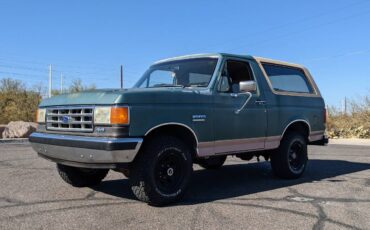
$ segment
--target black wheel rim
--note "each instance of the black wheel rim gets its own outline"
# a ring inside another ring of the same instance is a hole
[[[185,171],[185,161],[180,152],[169,151],[162,154],[158,160],[155,167],[155,178],[156,184],[158,188],[162,193],[169,194],[175,193],[179,190],[184,179]]]
[[[303,170],[305,163],[304,145],[300,142],[296,141],[291,146],[289,150],[288,159],[290,168],[295,172],[300,172]]]

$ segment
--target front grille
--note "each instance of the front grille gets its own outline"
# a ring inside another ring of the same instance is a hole
[[[47,130],[66,131],[66,132],[70,131],[75,132],[93,132],[93,113],[94,109],[91,107],[58,107],[56,108],[47,108],[46,115],[46,126]]]

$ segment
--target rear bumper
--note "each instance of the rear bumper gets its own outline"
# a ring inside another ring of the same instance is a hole
[[[31,134],[29,140],[33,148],[40,156],[59,163],[73,166],[95,168],[113,168],[122,163],[128,163],[133,161],[139,150],[143,139],[141,138],[112,138],[92,137],[68,135],[41,133],[36,132]]]
[[[314,141],[313,141],[308,144],[313,145],[317,145],[324,146],[328,144],[329,143],[329,139],[327,135],[325,134],[324,134],[321,139]]]

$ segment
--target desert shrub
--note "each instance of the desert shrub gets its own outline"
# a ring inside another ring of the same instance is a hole
[[[0,80],[0,124],[6,124],[12,121],[20,120],[25,121],[34,121],[37,107],[41,99],[40,93],[32,90],[28,90],[21,81],[8,78]]]
[[[35,121],[36,116],[36,111],[40,102],[42,98],[41,96],[43,90],[41,86],[37,86],[32,89],[27,88],[21,81],[9,78],[5,78],[0,80],[0,124],[7,124],[11,121]],[[86,90],[90,90],[95,89],[94,85],[85,86],[80,79],[75,79],[72,83],[68,89],[66,89],[64,93],[73,92],[78,92]],[[52,94],[55,95],[59,94],[59,91],[53,89]]]
[[[360,103],[354,101],[350,101],[349,106],[349,112],[347,113],[340,112],[337,108],[331,106],[328,110],[327,132],[330,138],[370,138],[370,97],[366,95]]]

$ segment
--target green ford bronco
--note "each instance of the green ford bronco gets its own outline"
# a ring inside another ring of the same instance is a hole
[[[78,187],[96,185],[102,181],[110,169],[121,172],[129,179],[132,192],[140,200],[153,205],[163,205],[177,201],[183,196],[192,174],[194,162],[206,169],[216,169],[221,167],[229,154],[244,160],[262,156],[271,162],[272,170],[278,177],[292,179],[300,177],[305,170],[308,158],[307,144],[325,145],[328,141],[325,133],[326,113],[324,101],[315,83],[307,69],[299,65],[250,56],[226,54],[221,53],[183,56],[158,61],[151,66],[131,89],[96,90],[55,96],[42,101],[37,112],[38,129],[29,138],[34,150],[42,157],[56,162],[59,174],[65,182]]]

